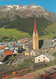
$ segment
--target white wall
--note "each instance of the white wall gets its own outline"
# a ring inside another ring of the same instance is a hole
[[[41,55],[37,57],[35,57],[35,63],[44,62],[50,62],[50,61],[45,55]]]
[[[0,62],[0,64],[3,64],[3,62]]]
[[[36,53],[32,50],[30,53],[31,56],[36,56]]]

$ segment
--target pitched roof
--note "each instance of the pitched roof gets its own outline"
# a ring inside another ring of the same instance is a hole
[[[47,53],[42,53],[44,54],[40,54],[36,56],[36,57],[44,55],[46,57],[51,61],[54,61],[55,57],[54,56]]]
[[[2,62],[6,56],[2,56],[0,59],[0,62]]]
[[[5,49],[9,49],[7,46]]]
[[[56,58],[54,56],[47,53],[43,54],[52,61]]]
[[[52,48],[53,46],[50,39],[45,39],[47,40],[43,40],[43,44],[41,48],[41,49]]]
[[[0,49],[2,49],[6,48],[6,46],[0,46]]]
[[[17,43],[12,43],[10,44],[15,45]]]
[[[39,40],[39,49],[46,49],[54,47],[52,44],[51,40],[50,39],[47,39],[43,40]],[[29,44],[29,48],[32,49],[33,49],[33,43],[31,42],[33,42],[32,40]]]
[[[4,52],[5,55],[12,55],[14,53],[11,51],[7,51],[9,52]]]
[[[37,31],[36,24],[36,19],[35,17],[34,25],[34,29],[35,35]]]

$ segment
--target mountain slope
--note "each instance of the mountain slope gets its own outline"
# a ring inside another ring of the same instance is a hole
[[[13,22],[6,22],[2,24],[1,24],[4,28],[8,29],[9,28],[15,28],[21,31],[29,33],[31,35],[32,35],[34,26],[34,22],[35,18],[20,18],[20,19],[12,21]],[[43,18],[36,18],[37,24],[37,29],[40,36],[44,35],[46,34],[42,31],[45,30],[46,27],[47,29],[47,26],[53,23],[47,20],[42,17]],[[1,27],[1,26],[0,25],[0,27]]]
[[[56,32],[56,22],[54,22],[48,26],[45,30],[49,33],[51,33],[55,34]]]

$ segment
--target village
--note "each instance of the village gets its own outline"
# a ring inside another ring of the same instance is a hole
[[[56,51],[56,40],[52,40],[53,41],[49,40],[51,43],[52,44],[52,47],[49,48],[48,49],[44,49],[45,50],[42,49],[37,51],[35,50],[35,51],[31,49],[30,49],[29,44],[31,43],[32,40],[30,40],[30,38],[25,38],[17,41],[17,42],[16,41],[10,41],[10,42],[0,42],[0,64],[5,64],[9,62],[8,58],[11,57],[13,58],[13,56],[16,57],[16,55],[21,54],[21,55],[24,55],[22,59],[22,62],[25,57],[25,56],[28,56],[26,58],[29,58],[29,56],[35,56],[36,57],[36,54],[38,55],[37,52],[40,52],[40,54],[38,58],[40,57],[41,58],[43,56],[45,57],[44,55],[46,54],[47,51],[49,54],[53,54]],[[41,53],[44,53],[44,55],[41,56]],[[53,57],[53,59],[51,58],[52,61],[55,58]],[[48,58],[47,60],[50,59]],[[48,54],[47,55],[48,56]],[[35,59],[36,60],[36,58]],[[8,61],[6,62],[6,61]],[[35,53],[36,52],[36,53]],[[18,62],[19,62],[19,61]],[[36,62],[36,61],[35,61]],[[16,62],[15,62],[16,63]],[[18,64],[18,63],[17,64]]]
[[[2,69],[0,70],[3,74],[5,72],[7,71],[6,67],[9,66],[10,66],[9,69],[10,72],[10,68],[11,66],[13,70],[13,68],[18,68],[19,67],[21,69],[28,68],[32,69],[33,68],[38,68],[36,67],[40,68],[38,67],[48,66],[46,65],[50,63],[55,65],[56,63],[55,64],[56,60],[56,39],[49,39],[39,40],[39,37],[37,31],[36,24],[36,20],[35,18],[34,24],[33,39],[27,38],[20,39],[17,41],[16,42],[13,38],[13,40],[8,42],[7,41],[3,42],[0,42],[0,67],[1,65],[0,69],[2,66]],[[3,70],[3,73],[2,71],[2,70],[5,65],[5,71]],[[18,66],[21,65],[22,64],[22,66]]]

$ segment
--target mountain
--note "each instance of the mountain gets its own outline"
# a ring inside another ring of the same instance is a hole
[[[33,4],[28,6],[20,5],[10,5],[0,6],[0,29],[3,28],[5,28],[5,30],[10,29],[16,29],[18,31],[19,29],[19,33],[21,30],[24,34],[25,33],[32,35],[33,31],[34,23],[35,16],[36,17],[37,25],[37,29],[40,37],[41,36],[48,35],[52,34],[50,35],[55,34],[52,36],[55,36],[56,34],[56,27],[55,29],[56,25],[56,14],[55,13],[46,11],[43,7],[34,5],[35,4]],[[50,29],[50,33],[49,31]],[[4,35],[4,32],[3,33]],[[9,35],[8,36],[9,38]]]
[[[46,11],[43,7],[34,5],[35,4],[32,4],[28,6],[20,5],[10,5],[0,6],[0,18],[2,13],[3,17],[4,18],[8,16],[10,19],[10,20],[14,20],[16,16],[17,17],[18,16],[19,17],[20,16],[22,18],[32,17],[36,16],[36,18],[43,17],[48,20],[51,21],[56,21],[56,14],[55,13]]]

